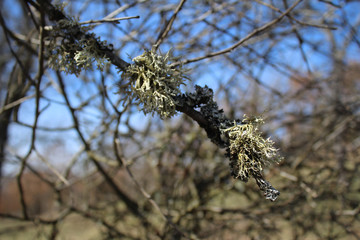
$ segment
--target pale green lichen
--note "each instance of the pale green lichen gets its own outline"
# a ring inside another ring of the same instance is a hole
[[[145,50],[143,54],[134,58],[133,60],[134,64],[131,64],[125,72],[123,72],[122,77],[127,83],[120,91],[125,91],[128,97],[128,98],[135,99],[142,105],[142,110],[145,114],[150,113],[154,114],[154,112],[158,113],[161,118],[168,118],[173,116],[176,112],[176,102],[175,97],[181,93],[180,88],[186,78],[184,69],[172,67],[169,63],[170,61],[175,60],[171,55],[170,51],[164,55],[158,54],[153,50],[149,51]]]
[[[244,119],[239,123],[234,122],[233,126],[223,130],[227,135],[230,143],[227,154],[229,155],[230,160],[231,174],[235,177],[247,182],[250,176],[257,178],[263,170],[265,166],[271,163],[280,161],[281,159],[278,155],[278,150],[273,146],[274,142],[269,138],[265,139],[261,135],[258,127],[264,123],[263,119],[259,117],[254,117],[250,118],[244,115]]]
[[[57,25],[53,26],[48,35],[47,39],[49,43],[47,48],[48,52],[49,66],[57,70],[78,75],[82,70],[91,69],[94,62],[101,71],[109,61],[106,58],[103,49],[109,48],[106,41],[102,41],[92,33],[87,33],[88,28],[80,26],[80,25],[76,19],[64,19],[57,22]],[[82,37],[77,38],[79,35]]]

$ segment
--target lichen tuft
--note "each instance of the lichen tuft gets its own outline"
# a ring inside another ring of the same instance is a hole
[[[278,150],[273,146],[274,143],[270,138],[264,139],[261,134],[258,127],[264,123],[263,119],[259,117],[254,117],[250,118],[245,115],[240,124],[235,121],[233,126],[223,130],[227,134],[229,141],[228,153],[230,160],[231,173],[234,177],[246,182],[249,178],[251,176],[255,177],[260,176],[265,166],[271,163],[280,161],[281,159],[278,155]]]
[[[48,42],[47,50],[49,62],[49,66],[53,68],[67,73],[79,75],[82,70],[91,69],[94,63],[101,71],[105,65],[109,63],[108,59],[106,58],[103,49],[110,49],[106,41],[102,41],[92,33],[87,33],[88,29],[80,25],[76,19],[68,19],[63,19],[57,22],[57,25],[53,26],[46,39]],[[81,34],[81,38],[75,38]]]
[[[171,55],[170,51],[164,55],[158,54],[153,50],[149,51],[145,50],[143,54],[134,58],[133,61],[135,63],[130,65],[127,70],[123,72],[122,77],[126,84],[121,87],[120,92],[125,92],[128,98],[137,100],[142,106],[142,110],[145,114],[150,113],[154,114],[154,112],[158,113],[162,119],[172,117],[176,112],[176,102],[175,97],[181,93],[180,86],[184,84],[184,80],[187,79],[185,75],[185,71],[182,67],[176,68],[172,67],[169,63],[170,61],[175,60]]]

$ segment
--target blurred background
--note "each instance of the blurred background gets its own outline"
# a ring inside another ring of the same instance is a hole
[[[296,2],[292,0],[237,0],[222,1],[212,0],[163,1],[159,0],[91,0],[53,1],[64,8],[64,13],[80,22],[108,18],[136,16],[141,18],[98,24],[88,24],[90,31],[113,45],[117,55],[128,62],[156,43],[161,32],[171,23],[170,31],[158,47],[164,53],[172,49],[174,55],[184,62],[184,67],[189,69],[187,85],[182,87],[183,93],[194,91],[194,85],[209,86],[214,90],[216,101],[230,119],[242,118],[243,114],[263,116],[266,122],[261,129],[265,138],[271,136],[284,159],[280,164],[267,167],[263,175],[282,193],[275,202],[265,200],[253,179],[247,183],[231,178],[228,159],[224,155],[224,151],[211,142],[195,121],[180,113],[171,119],[161,120],[158,116],[144,115],[137,104],[124,102],[125,96],[118,92],[116,84],[121,78],[121,73],[113,66],[109,65],[102,71],[96,69],[83,71],[77,76],[56,71],[48,67],[46,60],[39,57],[39,30],[40,14],[33,1],[5,0],[0,2],[1,43],[0,48],[0,162],[1,169],[0,222],[0,239],[286,239],[360,239],[360,48],[360,1],[340,0],[303,0],[281,20],[263,31],[258,30],[277,18]],[[46,18],[46,25],[55,24]]]

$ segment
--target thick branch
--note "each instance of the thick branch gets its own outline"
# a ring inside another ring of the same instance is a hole
[[[228,144],[222,135],[220,128],[226,125],[231,124],[229,120],[227,120],[222,110],[219,110],[217,105],[213,98],[213,91],[206,86],[202,87],[196,85],[195,88],[196,89],[195,93],[187,93],[177,97],[176,100],[177,103],[176,110],[183,113],[187,115],[198,123],[206,132],[208,137],[216,144],[220,147],[226,147]],[[195,110],[198,107],[200,111]]]

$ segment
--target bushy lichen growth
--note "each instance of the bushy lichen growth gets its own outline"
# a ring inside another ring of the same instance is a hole
[[[258,117],[249,118],[245,114],[244,117],[240,124],[235,122],[233,126],[226,129],[224,131],[227,135],[229,139],[228,156],[229,154],[230,162],[231,172],[234,177],[246,182],[250,176],[256,177],[261,176],[261,172],[264,168],[264,166],[274,162],[280,161],[281,159],[278,155],[278,150],[273,146],[274,142],[269,138],[265,139],[261,136],[261,132],[259,130],[259,126],[264,123],[263,119]]]
[[[226,117],[223,110],[218,108],[217,103],[213,100],[214,96],[212,90],[206,86],[202,87],[195,85],[195,93],[186,93],[177,97],[177,105],[179,110],[193,117],[206,132],[211,141],[221,148],[226,148],[226,157],[230,159],[231,174],[233,177],[247,182],[252,176],[267,200],[275,201],[280,194],[269,182],[264,179],[262,172],[265,166],[270,163],[280,161],[282,158],[278,156],[278,150],[273,147],[274,142],[269,139],[264,139],[261,135],[259,128],[264,122],[262,118],[258,117],[248,117],[245,115],[243,120],[237,119],[232,121]],[[200,109],[196,112],[194,109]]]
[[[132,99],[136,99],[142,106],[142,110],[145,114],[157,112],[161,118],[168,118],[174,115],[176,111],[176,102],[175,97],[182,92],[180,92],[180,88],[186,78],[184,69],[172,67],[169,63],[170,61],[174,60],[171,55],[170,51],[164,55],[158,54],[153,50],[149,51],[145,50],[143,54],[134,58],[133,60],[134,64],[131,64],[128,68],[122,75],[123,80],[127,81],[126,88],[122,87],[121,91],[125,91],[128,97]]]
[[[108,63],[103,50],[109,48],[109,47],[106,41],[102,41],[92,33],[87,33],[88,28],[80,26],[76,19],[62,19],[50,30],[47,39],[49,43],[47,50],[48,50],[49,66],[57,70],[63,71],[67,73],[72,73],[78,75],[83,70],[92,68],[93,63],[96,63],[97,67],[102,70],[104,66]]]

